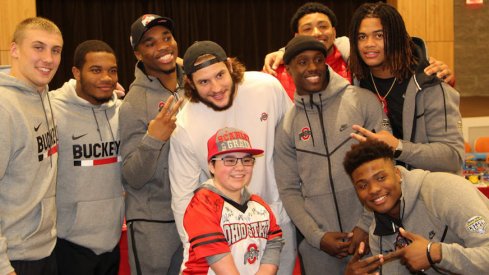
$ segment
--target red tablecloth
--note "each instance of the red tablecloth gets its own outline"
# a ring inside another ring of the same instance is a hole
[[[119,246],[120,248],[120,260],[119,271],[119,275],[130,275],[130,269],[128,255],[127,233],[127,229],[125,224],[124,224],[122,229],[122,233]]]
[[[478,187],[479,190],[489,198],[489,187]]]

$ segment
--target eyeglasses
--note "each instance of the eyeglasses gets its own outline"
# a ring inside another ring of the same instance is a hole
[[[242,165],[245,166],[253,166],[254,163],[256,158],[247,156],[247,157],[238,158],[234,157],[228,157],[216,158],[212,158],[212,160],[222,160],[225,167],[226,166],[234,166],[237,164],[238,160],[241,160]]]

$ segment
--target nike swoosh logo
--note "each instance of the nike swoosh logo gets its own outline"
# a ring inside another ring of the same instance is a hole
[[[73,133],[72,137],[72,140],[76,140],[83,137],[87,135],[87,133],[79,136],[75,136]]]
[[[34,126],[34,130],[37,132],[42,124],[42,122],[38,124],[40,125],[36,126],[38,127]]]
[[[339,128],[340,132],[341,132],[345,130],[346,128],[347,130],[347,125],[345,124],[343,125],[341,125],[340,130]]]

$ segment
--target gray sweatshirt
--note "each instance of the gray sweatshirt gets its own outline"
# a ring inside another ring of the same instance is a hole
[[[424,68],[428,65],[428,61],[421,58],[426,55],[424,44],[416,38],[420,47],[416,47],[415,55],[421,59],[415,73],[410,79],[404,98],[402,126],[403,130],[403,136],[401,140],[403,148],[402,153],[398,159],[414,168],[426,169],[432,171],[437,171],[457,173],[461,171],[464,155],[464,143],[461,126],[462,120],[459,108],[460,96],[458,92],[450,86],[437,78],[436,75],[428,76],[424,73]]]
[[[400,166],[396,166],[400,169],[403,181],[401,185],[402,194],[401,201],[401,222],[404,229],[421,236],[434,242],[442,242],[442,261],[436,266],[440,269],[444,269],[457,274],[486,274],[489,269],[489,225],[489,200],[470,183],[462,177],[447,173],[439,172],[431,172],[420,169],[409,171]],[[394,250],[394,245],[398,232],[387,232],[394,227],[377,214],[370,227],[370,239],[369,244],[373,254],[388,253]],[[409,270],[397,260],[393,260],[383,265],[382,270],[383,274],[410,274]],[[424,273],[431,274],[438,274],[432,268]]]
[[[48,86],[43,93],[38,93],[35,88],[3,72],[0,72],[0,126],[1,130],[0,143],[0,274],[5,274],[14,271],[9,261],[16,260],[36,260],[44,258],[50,255],[55,245],[56,236],[55,182],[57,170],[57,134],[48,94]]]
[[[96,254],[112,251],[119,241],[120,237],[124,214],[124,201],[121,177],[121,166],[118,110],[121,103],[114,94],[109,102],[99,105],[93,105],[84,99],[80,98],[75,92],[76,80],[65,83],[62,88],[53,92],[53,107],[55,115],[58,119],[59,152],[57,187],[58,237],[69,241],[92,250]]]
[[[325,90],[310,95],[302,96],[295,94],[295,105],[286,114],[276,130],[274,157],[275,173],[278,189],[285,208],[291,219],[312,246],[319,248],[321,239],[326,232],[348,232],[352,230],[362,216],[363,208],[357,198],[356,193],[342,165],[345,154],[356,141],[349,136],[352,132],[351,126],[356,123],[370,130],[391,130],[378,101],[373,94],[361,88],[353,86],[329,68],[330,80]],[[368,224],[358,223],[359,227],[367,231]]]
[[[135,69],[136,78],[132,84],[120,110],[121,151],[123,159],[122,173],[124,186],[126,190],[126,220],[141,219],[155,221],[174,221],[173,214],[171,208],[171,198],[170,183],[168,171],[168,156],[170,143],[161,141],[151,137],[147,134],[148,124],[158,113],[160,104],[165,102],[172,93],[161,84],[158,79],[144,73],[142,63],[138,62]],[[183,98],[183,70],[177,65],[178,96]]]

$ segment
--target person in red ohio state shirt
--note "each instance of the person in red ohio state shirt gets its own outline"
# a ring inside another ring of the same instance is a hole
[[[276,274],[278,269],[280,254],[283,244],[281,228],[277,225],[275,217],[268,205],[259,196],[250,194],[246,187],[251,179],[256,155],[261,155],[265,151],[258,149],[252,149],[248,134],[235,128],[221,128],[208,141],[208,167],[213,177],[197,189],[184,215],[184,227],[190,241],[190,246],[184,254],[189,256],[184,261],[183,274]]]

